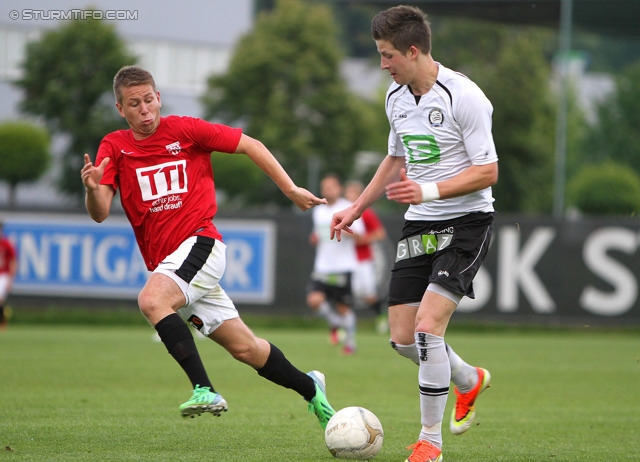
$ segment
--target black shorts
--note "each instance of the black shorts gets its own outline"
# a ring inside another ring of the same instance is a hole
[[[439,221],[405,221],[402,237],[398,243],[396,254],[396,260],[392,269],[388,301],[390,306],[420,302],[429,284],[435,282],[453,293],[465,295],[475,299],[472,282],[488,251],[492,233],[494,213],[472,213],[451,220]]]
[[[349,306],[353,305],[353,300],[351,283],[352,273],[339,273],[337,274],[313,274],[307,288],[307,293],[312,292],[320,292],[324,293],[326,300],[330,302],[344,304]]]

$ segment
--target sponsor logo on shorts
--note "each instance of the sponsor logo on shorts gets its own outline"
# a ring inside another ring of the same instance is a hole
[[[204,324],[202,320],[197,316],[193,315],[188,318],[188,321],[196,330],[201,331],[204,326]]]
[[[444,233],[442,234],[428,234],[411,236],[398,242],[395,261],[418,257],[427,254],[432,254],[449,246],[454,234]]]

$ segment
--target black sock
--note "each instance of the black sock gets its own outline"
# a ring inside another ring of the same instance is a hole
[[[315,382],[306,374],[296,368],[289,362],[281,351],[274,345],[270,343],[270,354],[264,366],[257,371],[260,376],[281,386],[287,388],[292,389],[299,393],[305,400],[310,401],[315,395]]]
[[[194,389],[196,385],[203,387],[210,387],[211,391],[215,391],[209,379],[196,347],[194,339],[188,326],[176,312],[164,318],[156,324],[155,328],[168,351],[183,369],[189,378]]]

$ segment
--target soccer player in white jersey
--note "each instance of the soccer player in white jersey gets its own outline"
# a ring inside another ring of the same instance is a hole
[[[491,131],[492,106],[479,87],[466,77],[436,62],[431,55],[431,31],[425,15],[419,8],[397,5],[380,13],[372,21],[372,35],[381,58],[381,68],[389,73],[393,80],[386,95],[386,110],[391,128],[387,155],[364,191],[352,205],[333,215],[331,237],[340,240],[342,231],[350,232],[349,226],[376,200],[385,193],[388,199],[409,205],[391,277],[389,296],[389,317],[392,347],[401,355],[409,358],[419,365],[418,377],[422,428],[406,462],[442,462],[442,438],[441,427],[450,381],[454,382],[457,401],[450,420],[450,430],[457,435],[469,429],[475,417],[475,402],[478,395],[491,384],[488,370],[468,365],[445,343],[444,336],[451,316],[463,296],[474,297],[472,281],[488,250],[492,229],[494,211],[491,187],[498,179],[498,160]]]
[[[321,194],[328,203],[316,206],[313,210],[313,230],[310,237],[310,242],[316,249],[313,271],[307,290],[307,303],[310,308],[327,320],[331,330],[331,342],[336,345],[340,342],[337,332],[340,327],[345,333],[342,351],[346,356],[355,353],[357,319],[353,307],[352,279],[357,267],[356,236],[365,234],[364,223],[357,219],[352,225],[353,238],[339,242],[330,239],[330,226],[334,212],[339,211],[352,203],[343,197],[343,188],[341,180],[334,174],[326,174],[320,182]]]

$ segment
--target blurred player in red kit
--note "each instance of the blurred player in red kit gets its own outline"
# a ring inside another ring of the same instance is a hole
[[[17,270],[17,253],[15,248],[11,241],[5,236],[3,231],[4,227],[3,222],[0,220],[0,329],[5,329],[9,318],[9,310],[6,305],[6,301],[11,291]]]

